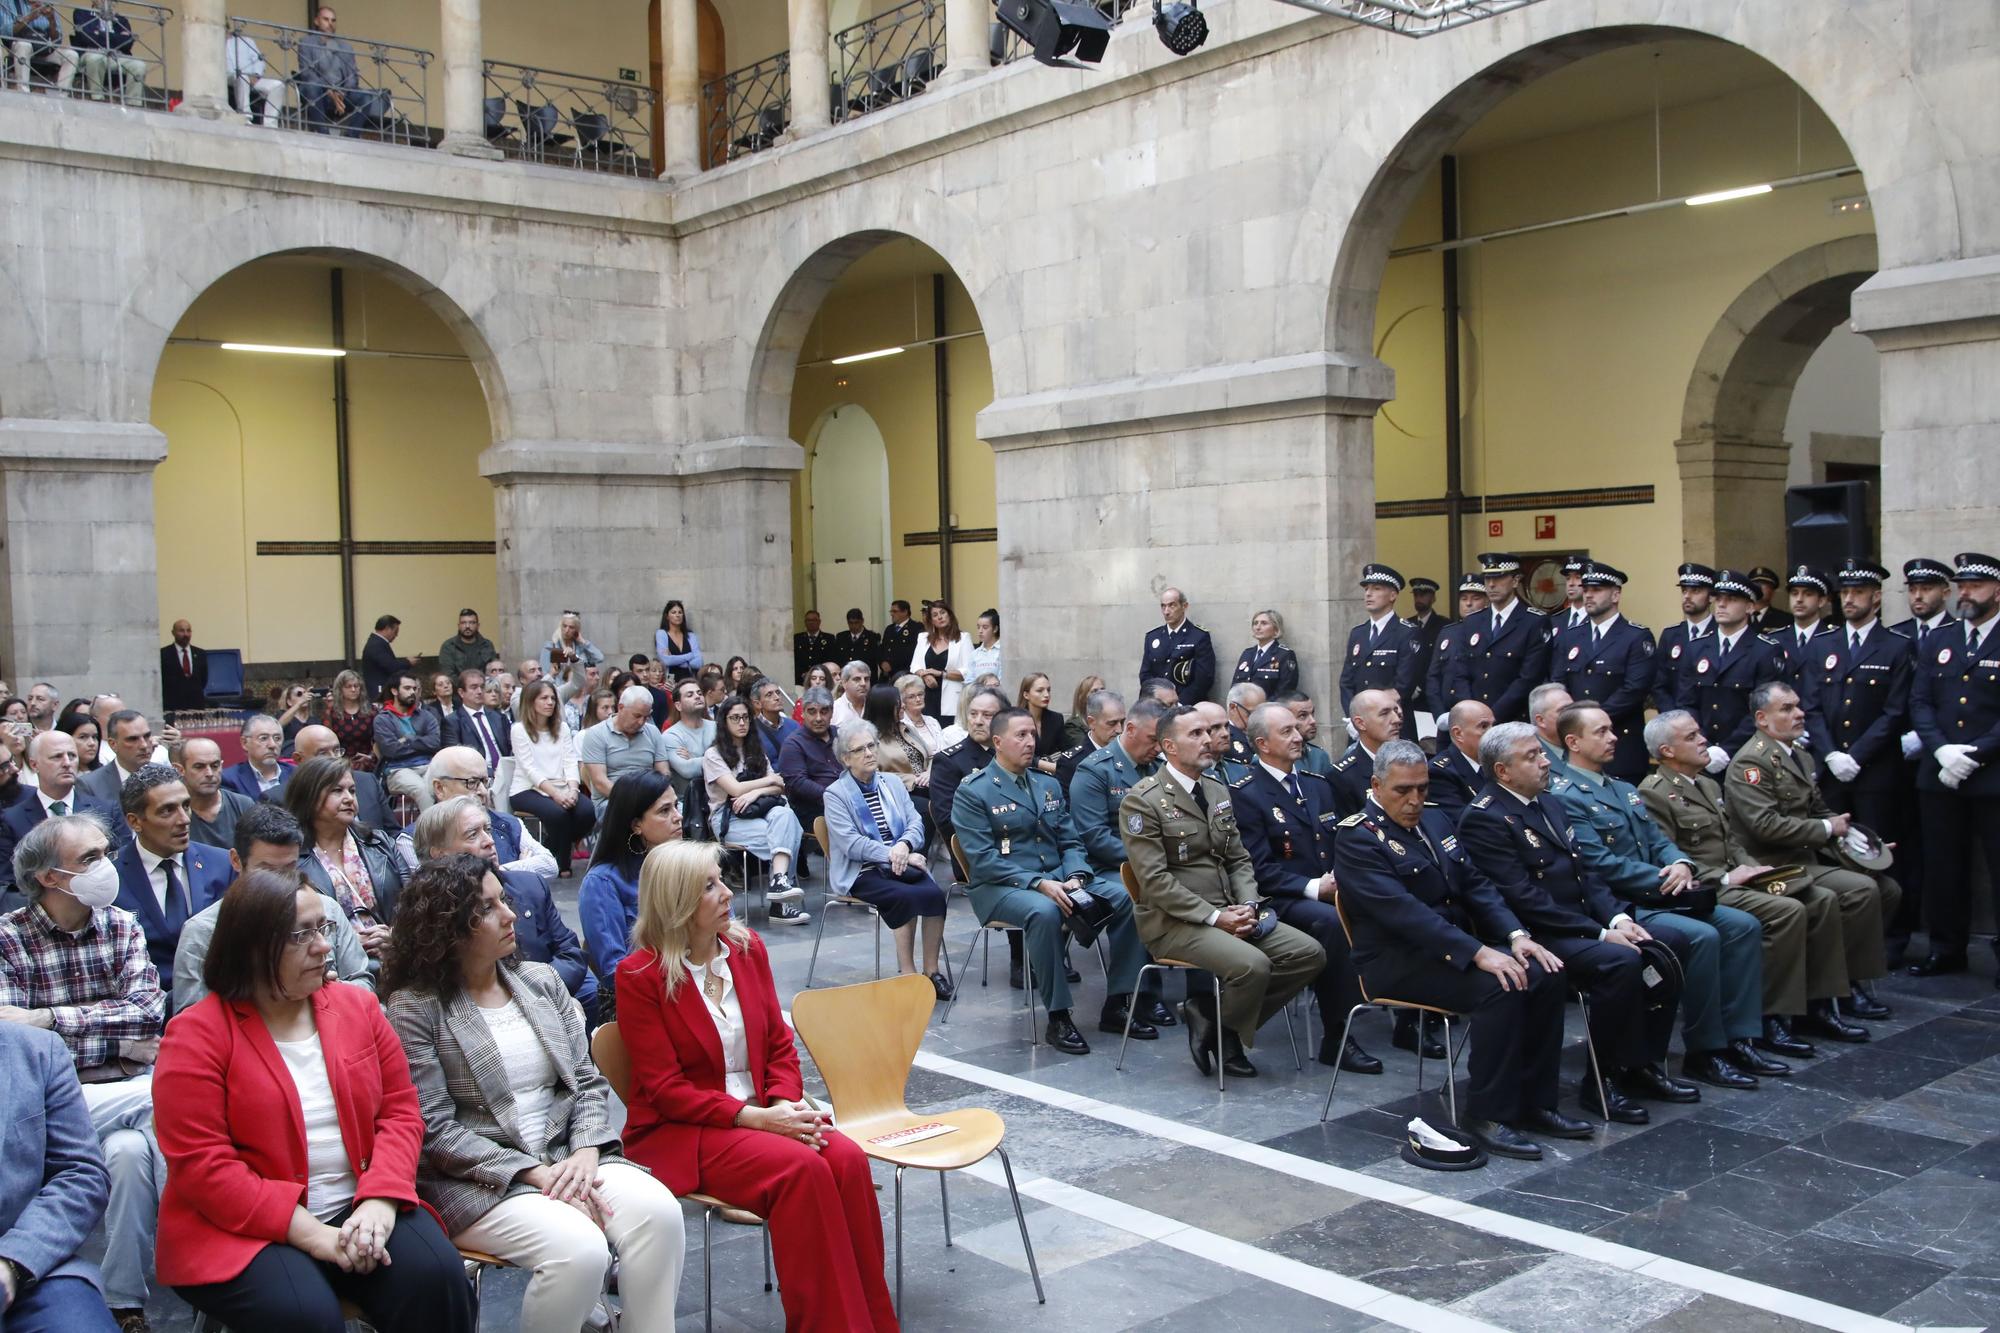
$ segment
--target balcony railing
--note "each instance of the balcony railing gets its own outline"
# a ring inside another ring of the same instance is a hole
[[[45,28],[0,42],[0,79],[9,90],[52,93],[135,107],[168,108],[165,25],[172,12],[160,6],[131,0],[96,0],[73,6],[69,26],[65,28],[59,11],[50,17]]]
[[[942,68],[945,42],[945,17],[943,0],[909,0],[833,34],[834,56],[832,106],[833,119],[840,120],[872,111],[921,93]]]
[[[484,133],[508,158],[641,177],[653,175],[652,127],[654,95],[650,87],[490,60],[484,63]]]
[[[714,165],[771,147],[790,122],[791,94],[789,52],[781,52],[723,76],[703,86],[702,101],[710,116],[704,129],[705,161]]]
[[[234,110],[262,126],[427,147],[433,144],[428,113],[428,70],[435,57],[430,51],[388,42],[326,34],[264,21],[232,17],[228,20],[227,59],[229,94]]]

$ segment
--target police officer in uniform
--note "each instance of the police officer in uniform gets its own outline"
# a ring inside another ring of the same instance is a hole
[[[1913,724],[1907,724],[1900,739],[1902,778],[1898,785],[1896,871],[1906,894],[1894,921],[1888,927],[1889,963],[1898,969],[1903,965],[1911,935],[1919,928],[1927,892],[1918,780],[1927,755]],[[1943,561],[1917,556],[1903,565],[1909,617],[1889,627],[1912,642],[1912,682],[1934,655],[1929,649],[1932,634],[1955,622],[1950,598],[1952,568]]]
[[[1822,634],[1832,632],[1833,626],[1827,621],[1826,610],[1832,595],[1832,582],[1823,571],[1801,564],[1795,568],[1788,580],[1789,600],[1792,611],[1791,620],[1779,633],[1791,661],[1794,681],[1798,682],[1805,663],[1811,661],[1822,645],[1813,642]]]
[[[1552,619],[1552,632],[1556,634],[1588,624],[1590,616],[1585,604],[1583,575],[1589,562],[1576,554],[1566,558],[1561,568],[1565,581],[1565,605]]]
[[[1343,654],[1339,683],[1342,710],[1350,710],[1354,696],[1364,690],[1395,690],[1404,709],[1406,734],[1414,735],[1413,708],[1420,683],[1421,641],[1416,625],[1397,616],[1396,604],[1405,580],[1395,569],[1380,563],[1365,564],[1360,579],[1364,609],[1369,617],[1350,631]]]
[[[1471,697],[1487,704],[1501,722],[1526,719],[1528,691],[1547,679],[1550,650],[1548,617],[1519,598],[1521,566],[1513,556],[1484,552],[1478,557],[1489,600],[1488,609],[1464,621],[1464,637],[1445,682],[1452,702]]]
[[[1828,804],[1888,840],[1899,837],[1896,822],[1903,769],[1899,738],[1906,731],[1914,649],[1910,640],[1883,627],[1880,621],[1881,585],[1889,571],[1873,561],[1850,556],[1837,575],[1843,625],[1815,638],[1812,655],[1800,663],[1801,701],[1805,710],[1808,744],[1825,771],[1820,786]]]
[[[1594,700],[1610,716],[1618,739],[1617,753],[1608,769],[1613,776],[1634,783],[1649,772],[1643,737],[1646,704],[1655,678],[1655,644],[1650,630],[1621,616],[1619,606],[1626,574],[1607,564],[1587,561],[1581,574],[1586,619],[1582,624],[1558,631],[1552,652],[1549,682],[1563,685],[1575,700]]]
[[[1350,720],[1356,731],[1356,739],[1333,765],[1327,776],[1334,791],[1335,808],[1341,817],[1359,812],[1364,804],[1372,774],[1375,753],[1390,740],[1398,738],[1403,728],[1403,710],[1394,693],[1386,690],[1365,690],[1354,697]]]
[[[1246,680],[1232,684],[1226,695],[1227,729],[1217,753],[1218,776],[1226,783],[1233,782],[1255,763],[1255,755],[1247,731],[1250,716],[1267,702],[1266,692],[1259,686]]]
[[[1131,789],[1119,808],[1128,864],[1140,888],[1136,917],[1140,938],[1155,955],[1187,961],[1219,978],[1223,989],[1220,1012],[1214,1011],[1214,997],[1194,990],[1183,1007],[1192,1057],[1205,1076],[1211,1074],[1216,1024],[1221,1024],[1224,1072],[1240,1079],[1258,1074],[1248,1057],[1258,1030],[1319,975],[1328,958],[1314,938],[1281,922],[1261,922],[1257,879],[1237,828],[1230,789],[1205,774],[1216,744],[1212,727],[1192,708],[1169,709],[1158,726],[1163,768]]]
[[[1454,705],[1447,717],[1448,724],[1431,764],[1429,799],[1455,826],[1464,809],[1488,781],[1479,764],[1479,744],[1494,722],[1491,709],[1476,700],[1467,700]]]
[[[1927,976],[1966,970],[1973,885],[1971,846],[1976,837],[1984,850],[1988,894],[2000,912],[2000,639],[1994,633],[2000,609],[2000,558],[1972,551],[1957,555],[1953,575],[1961,624],[1931,631],[1912,688],[1911,715],[1922,745],[1919,796],[1927,858],[1924,919],[1930,936],[1930,955],[1909,969],[1912,975]]]
[[[1361,1002],[1345,935],[1333,902],[1333,843],[1338,821],[1330,785],[1322,778],[1296,769],[1305,744],[1296,719],[1284,705],[1266,704],[1254,709],[1246,729],[1254,750],[1253,763],[1230,784],[1238,829],[1253,865],[1258,888],[1281,921],[1312,936],[1324,950],[1328,961],[1314,984],[1323,1018],[1323,1038],[1318,1061],[1355,1073],[1380,1074],[1383,1065],[1350,1038],[1341,1048],[1331,1020]]]
[[[1160,594],[1160,608],[1166,621],[1146,634],[1139,672],[1142,694],[1145,681],[1160,677],[1174,682],[1181,704],[1190,705],[1208,698],[1214,683],[1217,662],[1209,633],[1188,619],[1188,602],[1179,588],[1167,587]]]
[[[1260,686],[1269,699],[1298,687],[1299,667],[1296,653],[1283,642],[1284,624],[1282,616],[1275,610],[1265,608],[1252,617],[1253,638],[1257,640],[1240,655],[1233,674],[1233,683],[1249,682]]]
[[[1419,644],[1417,682],[1414,699],[1405,703],[1412,713],[1418,710],[1438,711],[1429,704],[1426,690],[1431,665],[1439,635],[1452,621],[1434,608],[1439,587],[1438,581],[1419,575],[1409,580],[1414,612],[1408,619],[1417,629]]]
[[[1780,581],[1778,576],[1770,567],[1754,566],[1747,571],[1747,581],[1755,588],[1752,625],[1761,632],[1778,633],[1793,623],[1789,611],[1770,604]]]
[[[851,608],[846,617],[847,629],[834,638],[834,655],[830,660],[838,660],[844,665],[849,662],[859,662],[869,668],[871,685],[883,679],[878,675],[878,660],[882,655],[882,637],[866,627],[864,614],[860,608]]]
[[[1715,624],[1711,603],[1716,570],[1698,563],[1688,562],[1678,566],[1677,582],[1680,592],[1683,620],[1665,629],[1658,635],[1653,703],[1660,712],[1675,710],[1680,666],[1690,644],[1713,633]]]
[[[1456,659],[1467,635],[1466,623],[1488,607],[1485,583],[1474,572],[1461,576],[1457,590],[1458,618],[1440,631],[1428,661],[1426,670],[1424,694],[1425,705],[1439,718],[1438,730],[1444,730],[1444,717],[1458,700],[1451,695],[1449,683]]]
[[[822,631],[820,614],[816,609],[806,611],[804,618],[805,629],[793,636],[794,678],[802,684],[812,666],[832,660],[835,654],[835,637]]]
[[[898,599],[891,603],[890,622],[881,633],[877,679],[886,682],[892,681],[908,667],[920,632],[919,627],[911,615],[911,608],[906,600]]]
[[[1756,730],[1748,701],[1751,690],[1770,681],[1790,677],[1790,665],[1779,639],[1758,633],[1750,623],[1757,591],[1747,577],[1735,570],[1723,569],[1716,574],[1712,598],[1716,624],[1714,635],[1690,643],[1681,660],[1676,705],[1692,713],[1711,744],[1709,772],[1716,775],[1726,769],[1734,752],[1746,744]]]

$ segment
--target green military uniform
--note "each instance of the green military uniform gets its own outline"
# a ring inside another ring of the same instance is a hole
[[[1165,768],[1133,786],[1119,806],[1120,827],[1136,884],[1135,920],[1140,938],[1154,957],[1184,962],[1209,972],[1223,982],[1220,1023],[1251,1048],[1258,1028],[1318,976],[1327,961],[1322,947],[1311,936],[1281,923],[1256,943],[1209,924],[1219,909],[1259,900],[1253,864],[1239,836],[1228,787],[1208,776],[1198,779],[1199,801]]]
[[[1838,896],[1848,982],[1868,981],[1887,974],[1882,922],[1894,917],[1902,889],[1887,875],[1872,875],[1835,864],[1830,848],[1833,838],[1824,822],[1836,818],[1818,788],[1817,760],[1801,745],[1786,746],[1759,732],[1737,752],[1724,777],[1724,807],[1729,829],[1752,863],[1775,864],[1803,863],[1808,881]]]

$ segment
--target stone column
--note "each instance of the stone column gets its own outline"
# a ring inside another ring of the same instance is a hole
[[[662,0],[659,10],[663,59],[663,143],[660,147],[660,175],[662,179],[685,179],[700,171],[701,113],[697,0]]]
[[[0,666],[13,681],[48,680],[65,698],[109,690],[157,717],[160,701],[157,653],[160,637],[152,473],[166,453],[166,438],[149,424],[0,419]]]
[[[181,27],[181,65],[182,95],[178,111],[206,119],[218,119],[228,112],[225,53],[226,33],[225,0],[184,0],[180,7]]]
[[[985,0],[945,0],[946,28],[944,69],[936,82],[946,84],[970,78],[991,68],[990,41],[990,24],[993,20],[992,5]]]
[[[829,58],[830,30],[826,0],[788,0],[789,24],[789,70],[792,118],[788,130],[788,137],[797,138],[826,129],[831,125],[830,63]]]
[[[481,0],[439,0],[442,39],[444,150],[457,155],[497,159],[503,155],[484,136],[484,114],[485,78],[483,69]]]
[[[1741,569],[1760,564],[1779,569],[1788,563],[1786,535],[1783,523],[1790,446],[1782,439],[1730,439],[1709,431],[1676,441],[1675,448],[1682,489],[1683,560]]]

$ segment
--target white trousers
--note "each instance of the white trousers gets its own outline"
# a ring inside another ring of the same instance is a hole
[[[17,91],[27,91],[30,85],[31,66],[37,43],[31,40],[19,39],[11,43],[14,65],[14,85]],[[55,85],[59,91],[68,91],[72,86],[78,67],[78,51],[66,46],[50,46],[47,54],[59,64]]]
[[[153,1134],[152,1077],[148,1074],[119,1082],[82,1084],[82,1091],[106,1161],[110,1191],[104,1219],[106,1246],[102,1269],[106,1303],[113,1309],[143,1308],[147,1302],[146,1272],[154,1251],[159,1199],[166,1180],[166,1166]]]
[[[576,1333],[600,1296],[612,1250],[619,1256],[622,1327],[633,1333],[671,1333],[675,1325],[675,1305],[685,1260],[685,1224],[678,1199],[650,1173],[614,1158],[600,1165],[601,1190],[614,1211],[601,1232],[580,1210],[536,1192],[505,1199],[452,1239],[461,1248],[480,1250],[533,1271],[524,1296],[519,1323],[520,1333]]]
[[[286,86],[285,80],[271,77],[236,74],[234,78],[235,97],[232,104],[254,123],[262,127],[272,127],[285,104]]]

